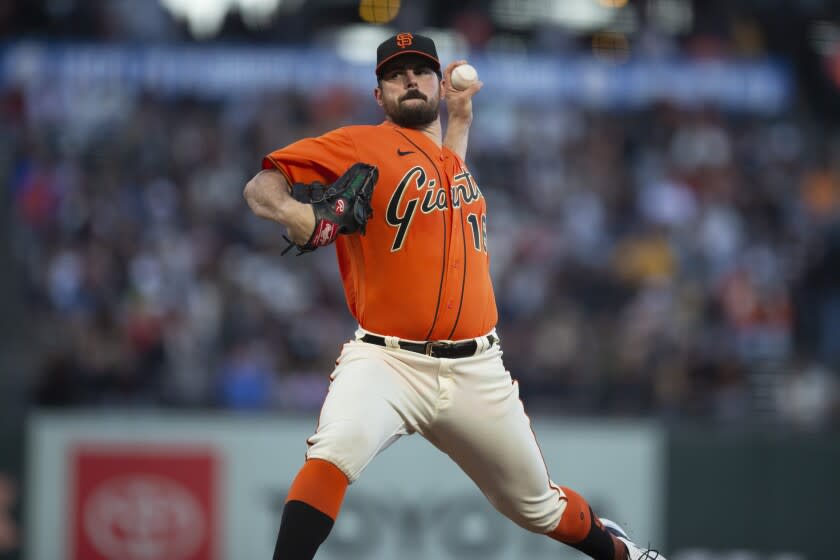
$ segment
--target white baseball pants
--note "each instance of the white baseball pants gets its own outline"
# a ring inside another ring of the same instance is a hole
[[[518,386],[503,365],[502,352],[498,344],[485,349],[480,346],[476,355],[457,359],[436,358],[397,348],[388,348],[358,341],[367,332],[359,328],[355,340],[345,344],[332,374],[330,387],[321,411],[316,433],[308,439],[307,459],[319,458],[334,463],[353,483],[376,455],[402,436],[417,432],[454,460],[476,484],[496,509],[520,526],[537,533],[549,533],[557,526],[566,504],[562,490],[550,480],[542,455],[519,397]],[[392,346],[396,340],[388,336],[387,341]]]

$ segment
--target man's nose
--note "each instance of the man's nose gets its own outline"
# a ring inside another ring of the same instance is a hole
[[[417,83],[417,75],[411,70],[407,69],[404,73],[404,82],[407,87],[412,86],[416,87]]]

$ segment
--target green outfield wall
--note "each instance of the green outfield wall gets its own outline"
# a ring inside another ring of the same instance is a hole
[[[270,557],[286,488],[304,459],[305,439],[315,427],[315,417],[218,414],[125,413],[95,411],[69,414],[32,414],[27,421],[25,467],[21,473],[20,441],[14,437],[0,439],[0,469],[23,481],[24,559],[134,560],[133,551],[142,551],[143,559],[217,560]],[[840,497],[840,434],[803,434],[706,430],[665,430],[661,424],[641,421],[596,420],[588,421],[541,417],[533,421],[552,478],[587,495],[597,511],[618,521],[643,544],[654,543],[675,560],[834,560],[834,513]],[[319,560],[435,559],[440,560],[580,560],[584,557],[543,537],[526,533],[500,516],[450,460],[418,436],[404,438],[378,456],[351,489],[332,535],[319,554]]]
[[[823,560],[839,558],[836,523],[840,496],[840,434],[726,432],[703,430],[679,430],[669,434],[667,449],[668,477],[666,487],[668,548],[679,558],[765,560]]]

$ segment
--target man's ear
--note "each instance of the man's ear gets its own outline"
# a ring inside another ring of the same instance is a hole
[[[382,95],[382,91],[380,87],[375,87],[373,91],[374,95],[376,101],[379,106],[383,106]]]

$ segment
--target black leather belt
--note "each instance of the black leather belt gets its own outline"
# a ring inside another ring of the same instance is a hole
[[[475,340],[466,341],[454,343],[438,341],[418,342],[399,341],[398,345],[400,349],[406,350],[437,358],[444,358],[455,359],[475,355],[478,346]],[[360,340],[367,343],[375,344],[381,346],[386,346],[385,338],[379,336],[370,334],[365,334]],[[496,343],[500,340],[494,335],[490,335],[485,338],[488,343],[488,348]]]

